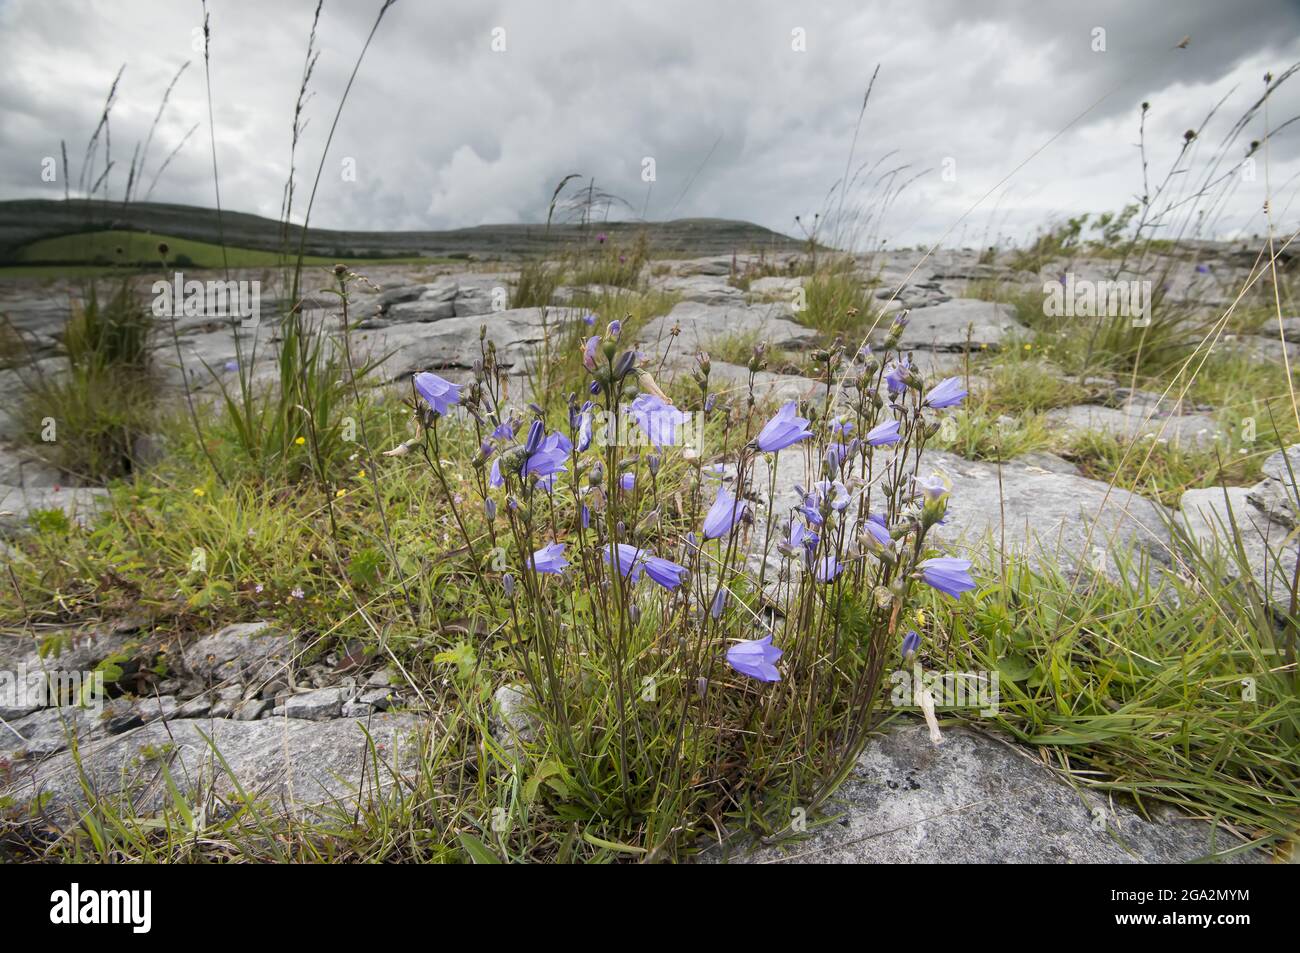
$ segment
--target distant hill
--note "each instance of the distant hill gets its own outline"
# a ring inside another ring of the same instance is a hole
[[[621,243],[644,233],[653,251],[690,257],[754,251],[782,252],[799,250],[798,240],[748,222],[707,218],[652,222],[610,222],[592,226],[552,225],[548,233],[544,225],[487,225],[443,231],[346,231],[309,228],[305,251],[311,255],[338,258],[471,257],[492,260],[547,254],[583,237],[602,231]],[[154,203],[121,203],[73,199],[0,201],[0,263],[14,260],[17,250],[31,242],[60,236],[109,229],[148,232],[213,244],[222,236],[228,246],[275,251],[281,247],[280,223],[257,215],[223,211],[219,228],[216,210],[192,206]],[[302,230],[294,225],[290,230],[295,250]]]

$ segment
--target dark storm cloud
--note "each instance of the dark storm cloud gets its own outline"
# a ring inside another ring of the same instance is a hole
[[[401,0],[383,22],[348,102],[322,175],[313,223],[352,228],[429,228],[542,219],[555,182],[577,172],[628,202],[621,215],[734,217],[794,232],[794,215],[811,216],[843,173],[863,90],[877,62],[882,67],[862,128],[853,166],[905,167],[899,178],[930,169],[893,205],[882,231],[893,243],[934,240],[1019,163],[1082,112],[1087,115],[953,230],[951,240],[974,242],[1002,229],[1021,236],[1048,216],[1119,207],[1141,188],[1135,148],[1139,101],[1153,103],[1146,131],[1154,168],[1173,159],[1185,128],[1197,126],[1215,101],[1232,93],[1205,144],[1205,159],[1231,121],[1262,89],[1262,74],[1300,61],[1300,6],[1292,2],[1092,3],[847,2],[838,4],[653,2],[627,4],[506,2],[424,3]],[[92,5],[50,0],[15,0],[0,7],[0,81],[6,91],[0,128],[0,197],[62,195],[62,184],[41,182],[40,163],[67,139],[74,172],[117,66],[127,64],[113,116],[114,192],[120,195],[132,146],[145,135],[163,89],[182,61],[192,59],[155,139],[147,178],[193,123],[201,128],[168,169],[153,198],[210,205],[213,200],[202,56],[193,46],[201,15],[199,3],[132,2]],[[223,202],[232,208],[276,216],[289,166],[289,124],[314,2],[274,3],[213,1],[213,90]],[[307,127],[297,163],[301,210],[333,112],[379,3],[326,3]],[[1300,123],[1271,143],[1270,182],[1294,190],[1300,166]],[[1237,189],[1218,228],[1259,230],[1263,175]],[[1286,86],[1270,105],[1273,125],[1300,111],[1300,95]],[[654,158],[658,180],[648,186],[640,177],[643,157]],[[1105,52],[1095,50],[1095,28],[1105,30]],[[491,49],[497,28],[504,30],[505,50]],[[805,50],[792,49],[795,29],[803,31]],[[863,177],[861,197],[877,180]]]

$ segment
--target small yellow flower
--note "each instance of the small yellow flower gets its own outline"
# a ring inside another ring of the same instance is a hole
[[[362,469],[358,471],[357,476],[358,479],[365,479],[367,475],[366,469]]]
[[[1024,346],[1024,350],[1028,351],[1032,349],[1032,345],[1027,343]]]
[[[205,490],[200,487],[193,488],[193,492],[196,497],[203,497],[205,494]]]
[[[344,497],[348,493],[346,489],[341,488],[336,491],[336,498],[340,498]]]
[[[306,443],[305,438],[306,437],[300,436],[295,439],[295,444],[300,446]]]
[[[923,626],[925,625],[925,613],[923,609],[918,609],[916,613],[916,620],[918,625]]]

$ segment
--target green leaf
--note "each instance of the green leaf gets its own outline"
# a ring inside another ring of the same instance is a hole
[[[349,562],[348,571],[352,582],[359,588],[366,588],[375,586],[380,582],[382,569],[385,559],[384,554],[374,548],[367,548],[354,552]]]
[[[1000,676],[1014,682],[1024,681],[1029,678],[1035,667],[1025,656],[1018,654],[1011,654],[998,659],[997,666]]]
[[[552,760],[548,760],[543,762],[525,784],[523,790],[523,795],[525,802],[533,802],[540,787],[544,783],[562,796],[569,796],[569,776],[567,771],[561,763]]]
[[[595,846],[622,853],[638,854],[644,854],[648,852],[645,848],[610,841],[599,838],[587,832],[582,833],[583,840]]]
[[[500,858],[480,840],[476,837],[466,832],[460,832],[458,836],[462,846],[469,855],[474,864],[501,864]]]
[[[105,683],[114,683],[120,679],[124,673],[123,668],[119,665],[108,660],[106,660],[97,667],[97,671],[102,673]]]
[[[464,681],[472,676],[477,664],[475,651],[472,645],[467,642],[460,642],[453,648],[435,655],[434,661],[441,664],[454,663],[457,667],[457,676]]]

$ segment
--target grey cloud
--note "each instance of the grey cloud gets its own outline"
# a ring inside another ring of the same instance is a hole
[[[1198,154],[1207,158],[1223,129],[1259,92],[1262,74],[1300,60],[1300,8],[1283,0],[1176,4],[900,2],[818,4],[665,2],[544,4],[522,1],[424,3],[400,0],[383,22],[347,104],[327,162],[313,213],[314,224],[354,228],[433,228],[543,219],[553,184],[572,171],[588,176],[651,218],[725,215],[793,232],[795,215],[811,216],[842,173],[864,87],[877,62],[882,70],[862,127],[854,168],[892,154],[879,168],[930,169],[893,206],[883,230],[894,244],[934,240],[1024,158],[1086,108],[1089,114],[955,229],[951,239],[972,242],[1000,229],[1022,236],[1049,215],[1117,208],[1141,188],[1135,150],[1137,102],[1152,101],[1148,132],[1154,166],[1173,158],[1183,130],[1197,124],[1215,100],[1237,87]],[[144,136],[163,88],[181,62],[193,59],[155,140],[155,164],[195,122],[202,125],[154,193],[159,200],[212,204],[213,195],[201,55],[190,48],[199,5],[140,0],[91,7],[58,0],[14,0],[0,8],[0,80],[7,92],[0,132],[0,198],[62,194],[39,179],[39,162],[67,138],[74,168],[118,64],[128,63],[112,125],[115,154],[124,170],[132,144]],[[288,170],[289,124],[314,2],[211,1],[214,32],[213,90],[223,201],[232,208],[276,216]],[[319,34],[321,49],[297,168],[301,211],[334,109],[379,3],[326,3]],[[1262,181],[1239,189],[1220,223],[1223,230],[1259,228]],[[1276,138],[1270,151],[1274,184],[1300,173],[1300,123]],[[1300,111],[1300,91],[1285,87],[1270,107],[1275,123]],[[655,158],[659,178],[649,190],[640,178],[641,158]],[[1106,52],[1091,50],[1091,29],[1106,28]],[[807,52],[791,50],[791,29],[806,30]],[[489,48],[494,27],[506,29],[506,52]],[[957,180],[947,183],[938,172],[948,157],[956,161]],[[355,160],[356,182],[339,175],[343,159]],[[1171,49],[1185,33],[1193,37],[1187,50]]]

